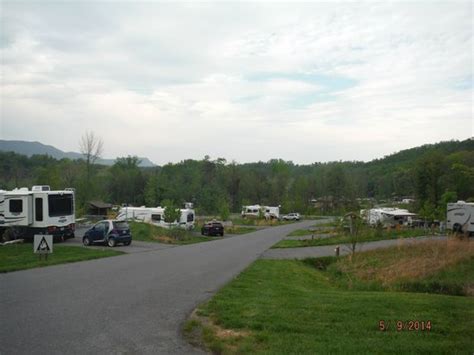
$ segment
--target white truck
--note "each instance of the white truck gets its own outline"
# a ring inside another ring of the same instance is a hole
[[[74,238],[75,224],[75,209],[74,190],[70,189],[51,191],[49,186],[44,185],[40,186],[33,186],[30,191],[27,187],[14,189],[10,191],[0,190],[0,236],[7,231],[11,232],[13,238],[33,239],[35,234],[48,234],[53,235],[54,239],[61,239]]]
[[[447,203],[447,229],[451,230],[455,232],[466,232],[470,233],[474,232],[474,203],[467,203],[463,201],[459,201],[456,203]]]
[[[266,219],[279,219],[280,217],[280,206],[271,206],[251,205],[247,205],[249,206],[244,206],[243,205],[241,214],[243,218],[249,217],[252,218],[257,218],[261,215],[262,216]]]
[[[119,211],[119,213],[116,219],[119,220],[133,220],[152,224],[160,227],[169,228],[170,224],[165,222],[165,213],[166,207],[147,207],[143,206],[141,207],[122,207]],[[181,214],[180,215],[179,221],[174,221],[170,226],[177,226],[189,230],[194,228],[195,218],[195,211],[191,208],[180,209]]]

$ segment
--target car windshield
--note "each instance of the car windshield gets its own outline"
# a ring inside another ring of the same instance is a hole
[[[124,222],[120,221],[118,222],[113,222],[114,229],[120,230],[124,230],[129,229],[129,226],[127,222]]]

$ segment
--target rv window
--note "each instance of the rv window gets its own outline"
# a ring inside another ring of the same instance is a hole
[[[35,220],[38,221],[43,221],[43,199],[41,198],[35,198]]]
[[[191,213],[187,215],[187,222],[193,222],[194,220],[194,214]]]
[[[66,194],[62,195],[57,194],[48,196],[49,212],[49,216],[52,217],[71,215],[73,214],[73,199],[72,194]]]
[[[14,200],[10,200],[9,203],[9,208],[11,213],[19,213],[23,212],[23,201],[20,199],[16,199]]]
[[[151,217],[152,221],[160,222],[162,218],[163,217],[159,214],[152,214]]]

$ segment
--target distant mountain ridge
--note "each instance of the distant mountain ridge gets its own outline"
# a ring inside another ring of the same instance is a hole
[[[48,155],[56,159],[60,159],[67,158],[73,160],[84,158],[82,154],[75,152],[65,152],[50,145],[46,145],[36,141],[34,142],[15,140],[0,140],[0,151],[9,151],[30,157],[35,154],[42,155]],[[140,161],[139,167],[153,167],[157,165],[145,157],[139,157]],[[113,165],[116,159],[100,159],[95,163],[103,165]]]

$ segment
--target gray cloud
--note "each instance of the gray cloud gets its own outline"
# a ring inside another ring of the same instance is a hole
[[[66,150],[76,150],[79,137],[87,128],[104,137],[107,156],[130,154],[147,156],[158,163],[201,157],[206,154],[244,161],[281,157],[299,162],[338,159],[370,159],[401,149],[435,141],[472,136],[472,6],[470,2],[444,3],[337,4],[233,3],[184,3],[46,2],[2,2],[0,48],[2,77],[0,137],[6,139],[38,140]]]

